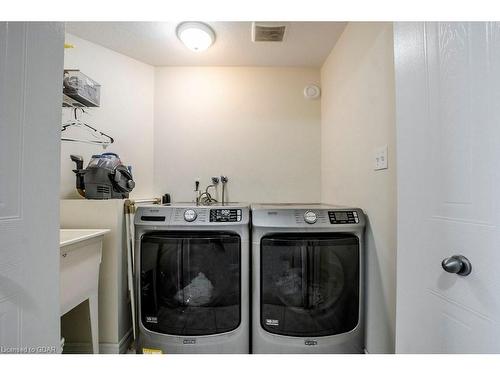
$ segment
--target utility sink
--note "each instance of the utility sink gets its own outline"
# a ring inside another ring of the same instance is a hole
[[[108,229],[60,229],[60,315],[62,316],[83,302],[89,300],[89,314],[91,326],[92,345],[94,353],[98,353],[98,293],[99,271],[102,255],[102,241],[106,233],[111,231]],[[77,324],[82,322],[74,322]]]
[[[102,236],[110,231],[109,229],[60,229],[60,247],[67,246],[79,242],[97,237]]]

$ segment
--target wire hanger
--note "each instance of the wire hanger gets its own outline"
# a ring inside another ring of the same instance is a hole
[[[62,125],[61,133],[72,127],[77,127],[86,130],[90,135],[92,139],[83,139],[62,137],[61,141],[77,142],[91,144],[101,145],[104,149],[111,144],[114,143],[114,139],[110,136],[79,120],[77,115],[77,111],[81,110],[82,114],[86,113],[84,109],[80,107],[73,108],[74,119],[70,120]]]

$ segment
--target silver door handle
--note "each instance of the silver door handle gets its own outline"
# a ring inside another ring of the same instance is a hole
[[[469,260],[465,257],[461,255],[455,255],[444,259],[441,264],[443,269],[447,272],[457,274],[462,276],[466,276],[470,274],[472,270],[472,266]]]

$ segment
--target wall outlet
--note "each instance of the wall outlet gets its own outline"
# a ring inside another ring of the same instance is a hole
[[[374,169],[375,170],[379,170],[388,169],[388,147],[389,146],[385,145],[375,150]]]

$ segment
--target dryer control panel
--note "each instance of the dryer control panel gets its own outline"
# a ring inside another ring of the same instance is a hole
[[[242,217],[242,210],[240,209],[211,209],[210,212],[210,222],[240,222]]]
[[[328,211],[328,213],[329,219],[331,224],[354,224],[359,223],[359,219],[358,214],[356,211]]]

